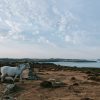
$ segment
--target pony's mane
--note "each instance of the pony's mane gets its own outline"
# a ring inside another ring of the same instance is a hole
[[[17,68],[18,66],[18,70],[19,69],[22,67],[20,66],[25,64],[18,64]]]
[[[17,66],[20,70],[21,66],[21,65],[25,65],[29,63],[22,63]]]

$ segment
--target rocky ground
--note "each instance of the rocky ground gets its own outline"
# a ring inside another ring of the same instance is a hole
[[[14,98],[14,99],[11,100],[100,100],[100,81],[98,80],[92,80],[91,81],[90,76],[94,76],[90,74],[92,73],[84,73],[80,71],[66,70],[56,71],[52,71],[45,70],[37,72],[37,74],[40,78],[41,76],[41,80],[25,80],[22,82],[16,82],[16,89],[12,93],[8,94]],[[44,81],[49,79],[54,79],[58,81],[64,82],[66,85],[62,87],[58,87],[46,88],[40,86],[40,83]],[[0,96],[2,96],[2,92],[4,88],[3,84],[0,83]],[[100,77],[99,78],[100,80]]]

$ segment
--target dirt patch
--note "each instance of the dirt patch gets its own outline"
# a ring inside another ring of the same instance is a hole
[[[67,71],[45,71],[38,73],[39,76],[43,78],[43,80],[24,80],[24,82],[23,83],[19,82],[16,82],[16,85],[21,88],[23,89],[21,90],[16,91],[18,92],[14,92],[9,95],[11,95],[18,100],[100,100],[100,85],[98,81],[88,80],[88,77],[86,73],[82,73],[78,71],[69,71],[65,70]],[[39,84],[45,80],[47,80],[51,78],[55,78],[53,79],[59,80],[67,84],[67,86],[66,87],[52,88],[42,88]],[[0,84],[0,97],[2,94],[3,86],[4,85]],[[90,98],[91,99],[86,99],[86,98]]]

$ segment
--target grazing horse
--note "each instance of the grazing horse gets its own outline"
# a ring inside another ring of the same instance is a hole
[[[16,76],[14,78],[14,82],[18,75],[19,77],[20,75],[20,80],[22,80],[22,73],[25,69],[29,69],[30,67],[29,63],[24,63],[26,64],[21,64],[15,67],[9,66],[5,66],[1,67],[1,75],[2,73],[1,77],[1,81],[3,81],[6,75],[9,76]]]

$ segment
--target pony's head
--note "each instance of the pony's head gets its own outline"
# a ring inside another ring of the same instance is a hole
[[[18,68],[21,69],[29,69],[30,67],[29,63],[26,63],[18,65]]]

